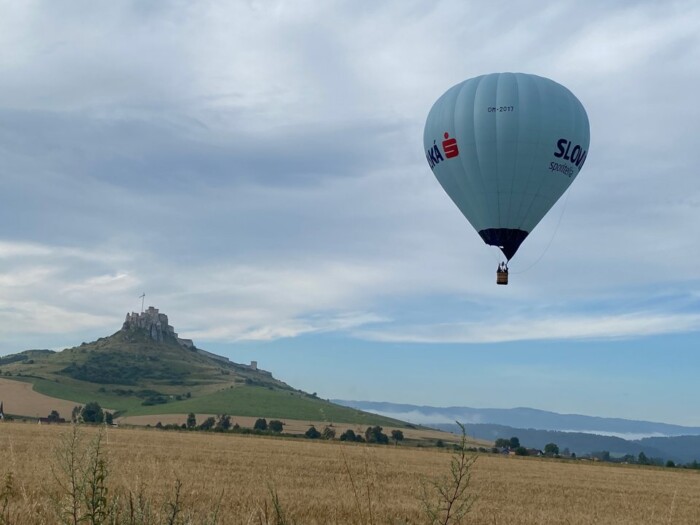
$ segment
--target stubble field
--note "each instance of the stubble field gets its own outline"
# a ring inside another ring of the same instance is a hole
[[[210,433],[176,432],[123,428],[107,430],[102,442],[108,463],[107,485],[110,497],[143,496],[150,504],[154,523],[164,522],[172,508],[176,480],[182,481],[180,523],[204,523],[217,508],[219,524],[289,523],[308,524],[368,524],[428,523],[421,504],[421,480],[432,479],[448,474],[451,453],[445,450],[388,446],[376,446]],[[475,463],[469,488],[478,497],[465,522],[494,524],[577,523],[700,523],[700,476],[696,471],[618,466],[528,458],[502,457],[483,453]],[[11,471],[13,488],[6,504],[12,524],[58,524],[56,511],[63,494],[59,487],[60,472],[56,451],[72,427],[7,423],[0,424],[0,473],[4,482]],[[93,427],[80,430],[85,444],[97,433]],[[285,522],[274,516],[274,493],[277,497]]]
[[[5,410],[11,413],[18,414],[22,414],[32,417],[47,417],[52,410],[57,410],[64,417],[69,418],[72,410],[77,403],[48,396],[34,391],[32,384],[8,379],[0,378],[0,400],[5,400]]]

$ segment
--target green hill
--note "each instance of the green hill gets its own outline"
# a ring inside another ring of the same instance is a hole
[[[167,318],[154,309],[163,322],[156,325],[142,319],[130,323],[128,315],[123,328],[112,335],[59,352],[44,350],[30,350],[0,358],[4,378],[32,383],[36,392],[81,404],[94,401],[123,415],[173,414],[189,412],[261,417],[267,417],[392,426],[404,426],[403,422],[334,404],[293,388],[257,367],[239,364],[196,347],[191,341],[179,339],[167,322]]]

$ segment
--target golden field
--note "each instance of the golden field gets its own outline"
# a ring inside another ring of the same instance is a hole
[[[34,391],[32,384],[9,379],[0,378],[0,400],[5,402],[5,409],[14,414],[22,414],[29,417],[46,417],[52,410],[56,410],[65,417],[69,417],[74,406],[80,403],[55,398],[44,395]],[[11,400],[11,411],[8,401]]]
[[[152,429],[109,428],[103,438],[109,471],[107,482],[110,496],[127,497],[130,491],[150,499],[155,516],[168,513],[167,502],[172,501],[176,478],[182,481],[182,523],[203,523],[208,513],[219,506],[218,524],[264,524],[265,509],[272,509],[271,491],[276,492],[287,523],[308,524],[377,524],[428,523],[421,507],[421,479],[431,479],[448,474],[451,454],[445,450],[397,446],[377,446],[200,432],[169,432]],[[469,489],[478,497],[465,522],[493,524],[580,523],[700,523],[700,474],[696,471],[496,456],[483,453],[474,465]],[[57,426],[0,422],[0,474],[4,483],[11,471],[14,489],[6,505],[12,524],[57,524],[56,502],[61,496],[56,475],[56,450],[71,431],[70,425]],[[96,434],[96,428],[81,429],[86,443]]]

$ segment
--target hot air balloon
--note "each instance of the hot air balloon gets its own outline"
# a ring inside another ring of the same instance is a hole
[[[588,153],[590,138],[589,121],[583,105],[567,88],[547,78],[524,73],[493,73],[466,80],[452,87],[437,100],[429,112],[424,131],[424,145],[427,160],[435,176],[445,191],[486,244],[499,247],[508,262],[513,257],[524,240],[571,184],[583,167]],[[498,266],[497,283],[507,284],[507,261]]]

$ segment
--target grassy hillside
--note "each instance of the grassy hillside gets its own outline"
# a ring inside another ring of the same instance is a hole
[[[242,416],[294,419],[298,420],[321,421],[392,426],[404,426],[403,422],[334,404],[300,392],[253,386],[231,388],[202,396],[171,403],[161,406],[140,407],[129,411],[129,415],[163,414],[170,413],[211,413],[220,414],[224,413]]]
[[[402,422],[334,404],[297,390],[274,378],[269,373],[231,362],[195,348],[184,347],[173,338],[160,342],[153,341],[144,330],[120,330],[111,336],[58,352],[32,350],[2,358],[2,373],[5,378],[32,383],[35,391],[45,395],[82,404],[93,401],[122,415],[172,414],[189,412],[351,423],[402,426]]]

